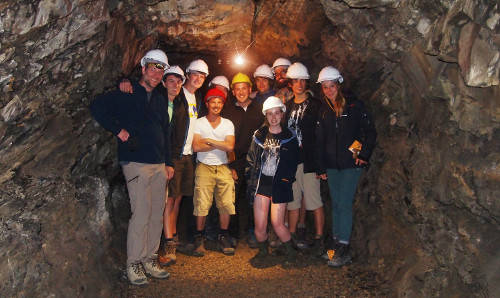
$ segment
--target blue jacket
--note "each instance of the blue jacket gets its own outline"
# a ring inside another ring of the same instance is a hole
[[[279,161],[277,169],[273,179],[272,192],[273,202],[275,198],[279,202],[289,201],[293,201],[293,196],[292,185],[295,180],[295,176],[298,164],[299,152],[297,137],[286,127],[282,127],[280,146]],[[268,131],[268,126],[263,126],[254,133],[252,142],[247,155],[247,165],[245,172],[247,183],[247,198],[249,202],[253,202],[260,180],[261,175],[262,159],[264,151],[263,145]]]
[[[259,92],[258,92],[253,100],[258,103],[262,105],[263,105],[264,101],[269,97],[275,95],[276,91],[277,90],[271,89],[270,90],[262,94]]]
[[[148,104],[147,97],[147,93],[144,87],[136,82],[133,85],[134,94],[123,93],[118,90],[114,91],[98,96],[92,103],[90,107],[92,115],[101,126],[116,136],[122,128],[126,130],[131,134],[129,138],[125,143],[118,139],[118,157],[120,162],[135,162],[151,164],[157,164],[164,163],[171,166],[169,127],[169,121],[166,101],[163,95],[155,88],[151,93],[151,97]]]
[[[368,162],[376,143],[376,137],[377,135],[374,124],[370,116],[365,109],[363,102],[358,100],[347,101],[345,108],[341,117],[337,117],[334,111],[325,103],[318,117],[318,124],[316,130],[316,151],[315,155],[319,169],[316,173],[321,174],[325,173],[327,168],[334,169],[339,169],[358,168],[353,157],[353,153],[348,149],[352,143],[356,140],[362,143],[362,149],[358,156],[358,158]]]

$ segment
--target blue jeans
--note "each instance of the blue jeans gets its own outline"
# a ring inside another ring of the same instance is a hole
[[[350,240],[352,228],[352,215],[353,217],[352,209],[354,198],[359,178],[362,172],[362,168],[353,168],[349,169],[340,170],[334,169],[327,169],[328,181],[329,188],[332,201],[332,229],[333,237],[337,238],[342,243],[348,244]]]

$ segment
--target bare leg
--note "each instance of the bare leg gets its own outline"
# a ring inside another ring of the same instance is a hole
[[[283,203],[279,204],[271,204],[271,221],[273,228],[275,232],[279,238],[283,243],[288,241],[291,239],[291,235],[289,230],[288,229],[284,224],[285,215],[286,211],[286,203]]]
[[[267,221],[269,210],[269,206],[271,199],[268,197],[257,195],[255,197],[253,206],[254,210],[254,218],[255,228],[254,230],[256,238],[258,242],[264,242],[267,238],[267,234],[266,230],[267,226]]]
[[[204,230],[206,220],[206,216],[196,216],[196,225],[197,231],[203,231],[203,228]]]
[[[164,232],[165,238],[172,238],[174,233],[176,233],[176,225],[179,208],[182,197],[172,198],[174,197],[168,197],[166,203],[163,218]]]

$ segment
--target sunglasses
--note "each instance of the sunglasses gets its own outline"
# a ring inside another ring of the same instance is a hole
[[[147,65],[148,67],[153,66],[155,69],[160,70],[165,70],[165,65],[164,65],[160,63],[148,63]]]

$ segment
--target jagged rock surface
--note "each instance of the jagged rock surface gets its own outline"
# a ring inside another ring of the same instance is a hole
[[[250,62],[244,71],[251,73],[257,64],[273,62],[275,57],[284,56],[307,63],[313,79],[323,65],[332,64],[339,68],[345,77],[345,86],[369,105],[377,124],[380,139],[369,170],[362,180],[358,196],[353,246],[358,259],[380,272],[398,296],[493,295],[500,293],[494,277],[498,276],[500,243],[500,153],[500,89],[499,85],[500,51],[500,8],[498,2],[482,0],[430,1],[326,1],[295,0],[291,1],[170,1],[64,0],[18,1],[8,0],[0,4],[0,138],[0,263],[1,293],[6,296],[111,296],[122,264],[113,253],[116,243],[122,245],[127,218],[127,200],[115,153],[114,139],[91,120],[87,107],[94,96],[115,86],[117,78],[132,73],[144,50],[158,46],[166,49],[172,62],[183,66],[192,58],[200,55],[206,58],[214,72],[235,73],[230,60],[235,51],[247,51]]]

